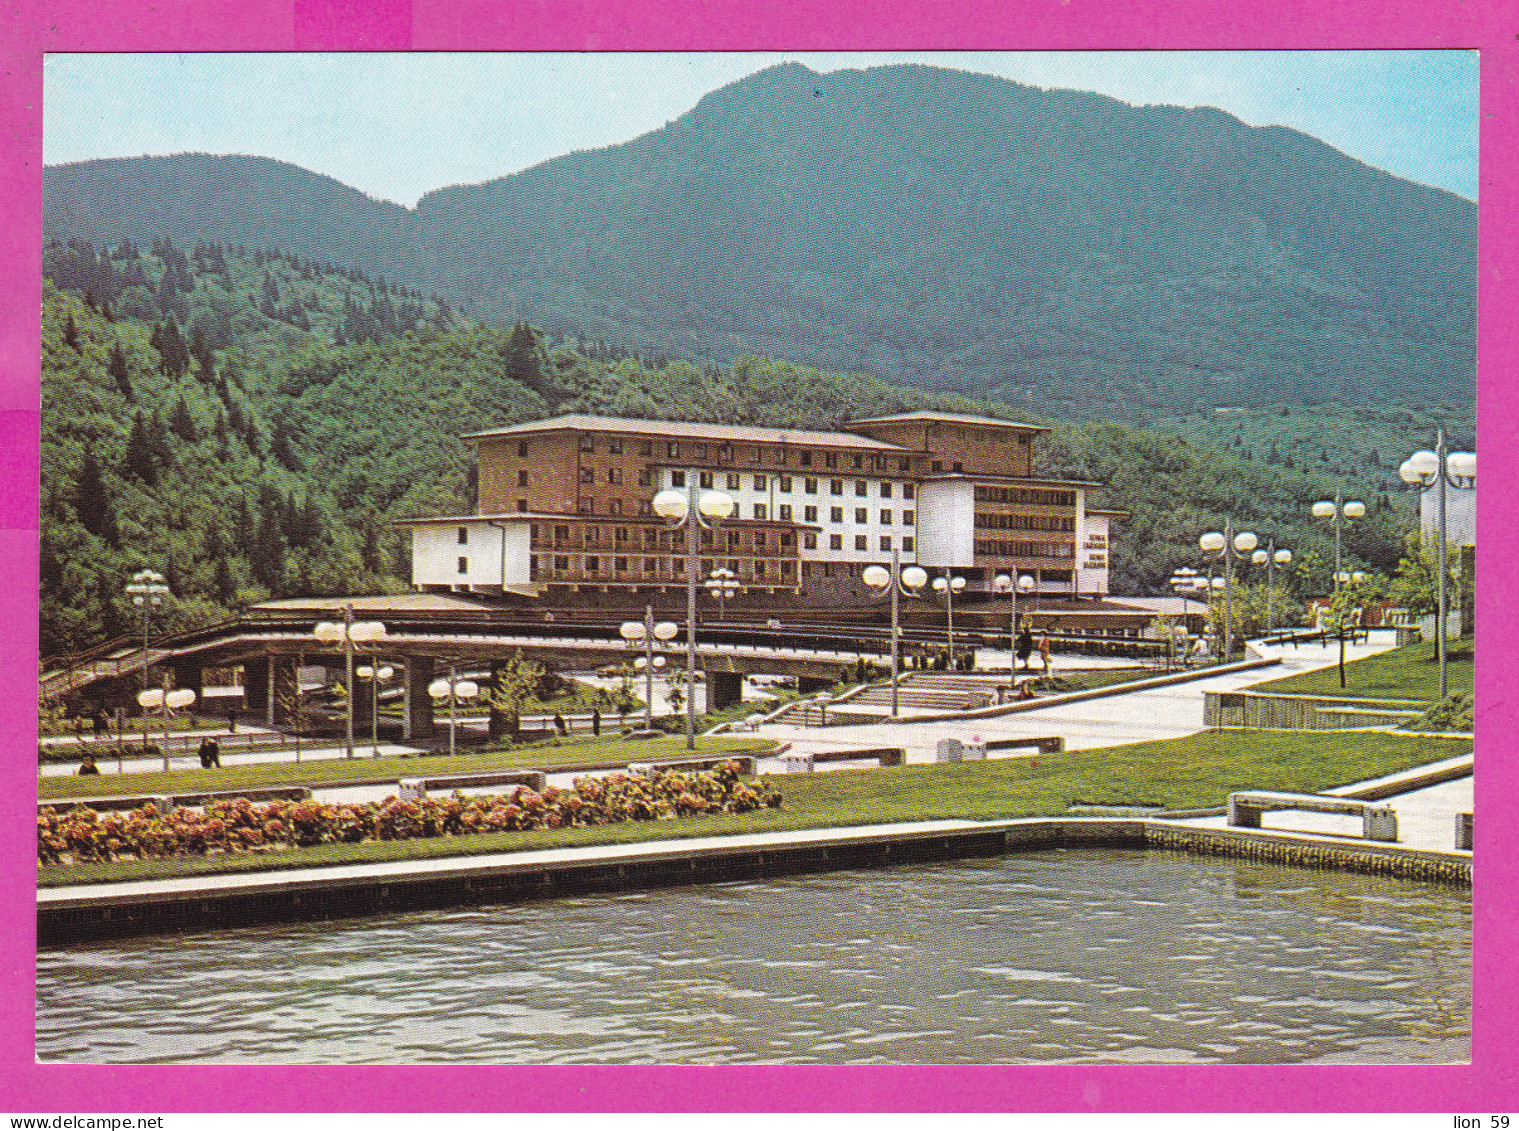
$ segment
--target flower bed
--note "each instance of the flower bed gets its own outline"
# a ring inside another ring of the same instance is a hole
[[[60,812],[48,806],[38,814],[38,864],[107,862],[120,858],[159,859],[227,852],[276,851],[325,844],[454,836],[504,831],[599,825],[778,808],[781,795],[766,784],[741,782],[737,765],[731,762],[702,773],[658,772],[651,777],[616,775],[604,779],[579,777],[570,791],[548,787],[540,793],[520,786],[507,794],[404,800],[393,796],[380,803],[330,804],[313,801],[279,801],[257,806],[244,797],[215,801],[200,811],[181,807],[167,814],[150,805],[128,813],[100,814],[82,805]]]

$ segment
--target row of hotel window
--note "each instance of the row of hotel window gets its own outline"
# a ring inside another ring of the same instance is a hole
[[[1032,530],[1058,532],[1075,532],[1075,516],[1039,514],[1013,514],[977,512],[974,521],[975,527],[983,529],[1001,529]]]
[[[1074,507],[1076,502],[1076,491],[1019,487],[1001,487],[977,485],[974,490],[974,499],[979,502],[989,502]]]
[[[988,541],[976,540],[975,545],[975,555],[984,557],[1057,558],[1074,558],[1074,545],[1070,543],[1029,542],[1025,541]]]
[[[614,486],[624,485],[623,469],[613,467],[603,469],[605,483]],[[776,488],[780,493],[793,493],[794,477],[789,475],[774,476]],[[578,472],[578,482],[583,485],[593,485],[598,481],[595,469],[581,466]],[[743,475],[728,473],[725,477],[725,489],[734,492],[743,490]],[[763,474],[752,476],[752,490],[762,492],[770,490],[769,477]],[[638,475],[638,486],[653,487],[654,472],[652,468],[642,468]],[[819,478],[803,476],[803,493],[819,494]],[[685,471],[672,471],[670,478],[672,488],[684,488],[688,484]],[[829,481],[829,493],[836,496],[845,495],[845,479],[834,478]],[[700,472],[699,477],[701,489],[713,489],[716,482],[715,472]],[[853,491],[856,497],[870,497],[868,480],[855,480]],[[878,484],[879,498],[893,498],[895,485],[888,480]],[[530,486],[530,473],[526,468],[517,471],[517,485],[524,488]],[[909,482],[900,485],[903,499],[914,499],[915,485]]]
[[[796,577],[796,562],[791,560],[767,561],[759,559],[741,561],[734,559],[728,566],[737,575],[745,579],[766,579],[772,576],[781,580],[790,580]],[[597,555],[585,555],[579,572],[586,574],[626,574],[637,569],[640,559],[624,557],[604,557]],[[546,574],[571,574],[571,557],[567,555],[533,557],[530,563],[531,580],[537,580]],[[678,558],[671,560],[667,568],[665,558],[642,558],[642,576],[684,578],[686,562]],[[706,561],[702,568],[709,571],[717,563]],[[461,573],[465,573],[466,559],[460,558]]]
[[[878,537],[878,549],[889,554],[893,549],[894,541],[892,535]],[[854,540],[854,549],[859,552],[869,552],[869,537],[864,535],[857,535]],[[663,568],[657,564],[666,559],[649,557],[644,559],[645,572],[654,573]],[[557,555],[552,558],[556,570],[568,570],[569,555]],[[460,555],[457,560],[457,573],[464,574],[469,573],[469,557]],[[586,569],[590,572],[596,572],[599,568],[599,557],[594,555],[586,555]],[[809,533],[804,536],[804,548],[812,550],[817,549],[817,535]],[[839,535],[830,535],[830,549],[840,552],[843,548],[843,538]],[[901,548],[903,552],[912,553],[915,548],[915,540],[911,537],[903,537]],[[676,574],[681,574],[685,568],[681,558],[672,558],[673,570]],[[764,562],[755,558],[751,563],[758,574],[764,574]],[[619,557],[614,560],[621,563],[615,568],[620,572],[626,568],[626,558]],[[784,543],[788,548],[791,543],[788,535]]]
[[[547,528],[534,524],[531,529],[531,546],[536,549],[551,545],[555,548],[638,548],[639,539],[631,536],[629,527],[612,528],[612,543],[604,542],[599,527],[585,527],[579,540],[572,540],[569,526],[554,526],[552,543],[548,541]],[[726,533],[726,548],[731,553],[741,550],[764,553],[773,548],[781,553],[789,550],[796,545],[794,532],[788,531],[772,532],[752,531],[742,538],[739,531],[729,529]],[[682,550],[685,546],[684,531],[644,528],[642,550]],[[819,543],[818,532],[806,531],[802,533],[802,547],[808,550],[817,550]],[[828,549],[835,551],[844,550],[844,535],[829,534]],[[869,535],[854,535],[855,551],[869,551]],[[893,535],[879,535],[878,548],[890,552],[894,545]],[[908,535],[901,538],[901,549],[909,553],[915,551],[915,537]],[[703,549],[714,546],[714,535],[705,531],[699,540]],[[468,527],[459,527],[458,543],[467,544]],[[906,512],[905,520],[910,521],[910,512]]]

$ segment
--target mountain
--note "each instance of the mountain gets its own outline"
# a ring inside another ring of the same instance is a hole
[[[1032,88],[989,76],[911,65],[821,75],[787,63],[718,90],[668,126],[618,146],[567,155],[486,184],[438,189],[409,212],[291,166],[255,158],[188,155],[52,167],[45,172],[45,227],[49,238],[215,240],[312,256],[443,295],[479,318],[532,320],[638,349],[726,360],[750,351],[1008,402],[1055,417],[1181,415],[1230,406],[1449,402],[1461,410],[1474,401],[1476,210],[1472,202],[1377,171],[1295,130],[1250,127],[1219,110],[1130,105],[1090,93]]]

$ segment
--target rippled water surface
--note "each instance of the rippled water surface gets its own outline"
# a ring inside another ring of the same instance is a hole
[[[242,1062],[1143,1062],[1450,1061],[1470,1058],[1470,896],[1466,889],[1157,853],[1057,852],[932,865],[139,940],[44,952],[38,958],[37,1048],[40,1059],[88,1062],[213,1061]]]

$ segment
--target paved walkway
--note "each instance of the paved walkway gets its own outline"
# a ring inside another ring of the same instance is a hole
[[[1455,822],[1457,813],[1473,813],[1474,777],[1466,777],[1395,795],[1384,802],[1394,808],[1398,821],[1398,843],[1406,847],[1437,851],[1452,851],[1455,847]],[[1361,843],[1362,819],[1352,816],[1284,810],[1264,813],[1261,828],[1345,837]],[[1220,816],[1185,822],[1206,827],[1224,827],[1228,818]]]
[[[758,728],[761,736],[792,744],[792,750],[803,753],[853,747],[903,747],[909,762],[933,762],[938,740],[948,738],[991,740],[1051,736],[1064,737],[1067,749],[1085,749],[1152,740],[1183,737],[1204,730],[1204,696],[1207,691],[1233,691],[1267,680],[1330,666],[1338,661],[1338,644],[1256,648],[1264,656],[1279,658],[1281,664],[1160,687],[980,719],[931,723],[890,722],[817,728],[786,723],[784,719]],[[1363,658],[1393,647],[1393,634],[1373,634],[1373,642],[1346,646],[1346,661]],[[761,770],[780,770],[779,760],[765,760]]]

